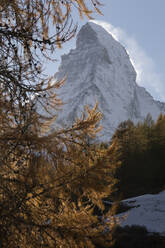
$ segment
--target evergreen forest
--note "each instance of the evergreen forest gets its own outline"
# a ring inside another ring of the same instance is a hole
[[[110,162],[115,164],[117,168],[116,172],[115,177],[118,181],[118,192],[122,198],[127,198],[144,194],[149,193],[155,193],[159,192],[164,189],[165,183],[165,166],[164,168],[165,160],[165,116],[161,114],[155,122],[154,122],[149,114],[148,114],[144,122],[142,122],[135,124],[129,120],[121,123],[118,127],[110,143]]]

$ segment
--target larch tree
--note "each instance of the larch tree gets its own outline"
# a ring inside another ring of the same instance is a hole
[[[51,123],[55,121],[54,113],[61,103],[56,94],[56,89],[62,85],[64,80],[57,82],[53,78],[45,78],[42,67],[43,59],[52,59],[51,55],[67,41],[73,37],[77,28],[73,24],[72,9],[76,8],[79,12],[80,17],[86,16],[90,18],[93,11],[100,12],[98,8],[99,4],[97,0],[7,0],[0,0],[0,7],[0,136],[0,247],[16,248],[55,247],[60,248],[75,247],[94,247],[99,244],[106,248],[106,242],[111,242],[111,229],[114,224],[113,212],[107,213],[109,217],[105,223],[92,214],[95,204],[103,210],[102,198],[110,194],[114,185],[113,174],[113,169],[108,160],[108,150],[99,150],[96,146],[87,144],[86,136],[94,138],[99,130],[98,126],[101,116],[96,107],[91,110],[87,107],[81,118],[76,120],[72,128],[49,130]],[[46,114],[40,114],[36,106],[42,106]],[[109,228],[107,233],[105,228]]]

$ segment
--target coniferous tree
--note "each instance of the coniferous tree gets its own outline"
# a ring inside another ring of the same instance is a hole
[[[86,136],[95,137],[98,130],[98,123],[102,117],[95,107],[92,111],[86,107],[86,113],[81,119],[77,119],[72,127],[67,129],[60,129],[49,132],[50,123],[55,120],[54,112],[60,103],[56,96],[56,88],[60,87],[64,80],[55,83],[52,78],[46,79],[42,71],[42,59],[51,59],[50,54],[75,35],[76,27],[72,25],[72,8],[76,6],[80,15],[90,17],[92,7],[99,12],[98,8],[99,2],[95,0],[88,1],[88,8],[84,0],[60,0],[56,1],[40,0],[10,1],[0,1],[0,44],[1,50],[0,61],[0,213],[0,246],[9,248],[24,247],[28,248],[43,247],[95,247],[94,243],[102,245],[111,240],[111,232],[106,232],[106,240],[104,235],[105,223],[92,215],[93,208],[96,204],[103,210],[101,198],[110,194],[114,182],[112,169],[107,158],[108,152],[89,145],[86,140]],[[115,222],[113,217],[105,222],[110,231]],[[46,114],[42,116],[38,110],[38,106],[42,107]]]
[[[156,122],[153,121],[150,115],[148,115],[143,122],[140,122],[135,125],[129,120],[124,122],[120,124],[112,138],[109,155],[111,163],[117,168],[115,177],[118,179],[118,184],[119,192],[123,193],[122,197],[125,198],[139,195],[147,193],[154,193],[159,191],[164,188],[165,176],[164,178],[165,173],[164,166],[165,158],[164,154],[165,144],[164,140],[165,136],[165,120],[164,115],[161,114]]]

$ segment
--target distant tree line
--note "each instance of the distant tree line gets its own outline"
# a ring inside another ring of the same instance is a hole
[[[164,188],[165,182],[165,115],[161,114],[160,115],[155,123],[149,114],[143,122],[136,123],[136,125],[130,120],[122,122],[118,127],[112,138],[111,143],[109,150],[109,155],[110,163],[114,165],[117,168],[115,176],[118,181],[118,187],[117,192],[122,194],[122,198],[130,197],[135,196],[146,193],[154,193]]]

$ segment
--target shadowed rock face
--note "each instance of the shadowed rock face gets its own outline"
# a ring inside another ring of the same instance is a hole
[[[103,141],[109,140],[118,124],[122,121],[129,119],[133,120],[135,122],[143,120],[149,112],[155,120],[161,112],[165,112],[165,104],[154,100],[150,94],[142,87],[138,86],[136,83],[136,73],[131,63],[129,56],[123,46],[118,42],[106,31],[99,25],[92,23],[87,23],[82,27],[77,36],[76,48],[69,51],[69,54],[62,56],[62,61],[55,78],[60,79],[67,75],[67,79],[65,85],[59,90],[58,94],[64,103],[63,110],[59,113],[59,117],[57,119],[57,123],[69,125],[73,122],[75,118],[81,114],[85,105],[87,104],[91,107],[95,106],[96,100],[99,104],[99,109],[103,114],[102,126],[105,128],[101,131],[99,139]]]

